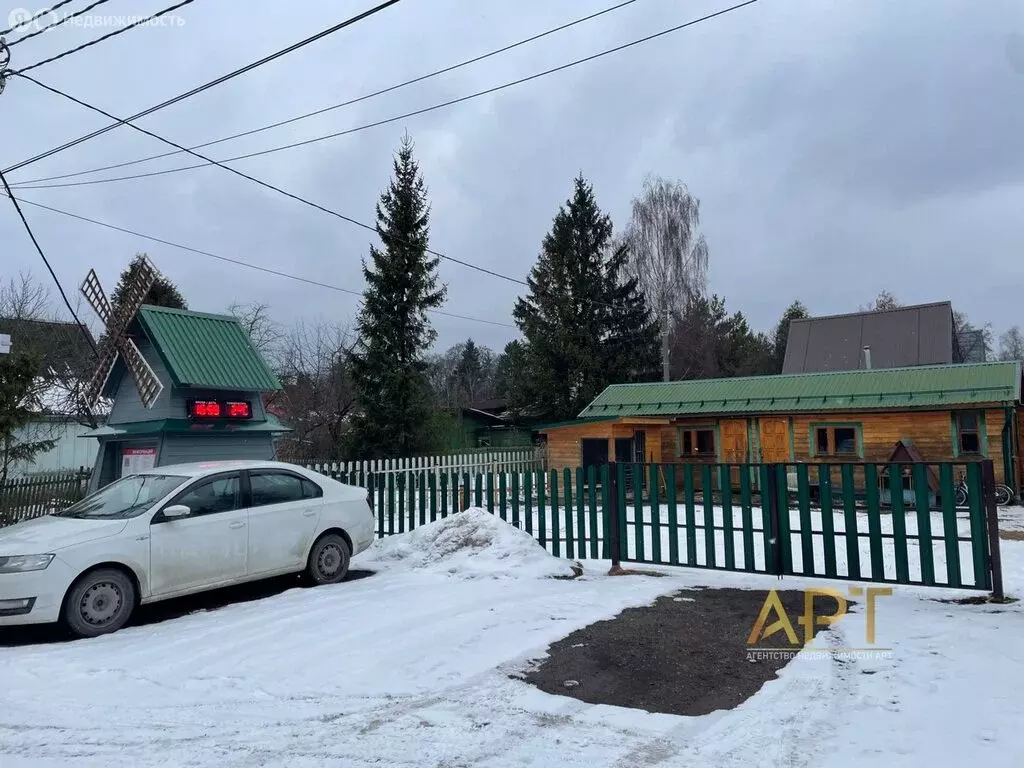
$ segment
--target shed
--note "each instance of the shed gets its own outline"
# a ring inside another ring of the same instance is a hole
[[[99,441],[99,452],[92,481],[93,488],[100,487],[127,473],[155,466],[214,459],[273,459],[276,436],[289,430],[265,410],[262,394],[281,390],[279,382],[234,317],[143,305],[127,331],[165,388],[150,408],[145,407],[132,377],[119,360],[104,386],[104,395],[114,400],[106,425],[88,434]]]

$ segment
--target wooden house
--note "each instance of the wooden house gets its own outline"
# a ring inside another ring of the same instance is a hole
[[[1019,441],[1024,424],[1024,411],[1021,407],[1021,366],[1018,361],[792,374],[740,378],[612,385],[602,392],[575,420],[537,427],[547,443],[548,465],[553,468],[599,465],[611,460],[656,463],[790,463],[833,461],[888,462],[901,441],[926,461],[964,461],[976,458],[992,458],[997,478],[1017,490],[1021,476]]]

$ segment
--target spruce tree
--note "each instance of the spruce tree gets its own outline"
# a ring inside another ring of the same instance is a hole
[[[366,286],[357,325],[359,340],[352,357],[352,379],[361,408],[353,423],[352,452],[360,458],[407,457],[429,450],[435,441],[432,432],[434,413],[426,372],[425,354],[436,337],[426,312],[443,304],[447,289],[437,281],[438,258],[428,255],[429,213],[426,188],[413,154],[413,143],[406,134],[393,162],[393,179],[376,206],[376,230],[384,248],[371,247],[369,263],[362,263]]]
[[[540,417],[555,419],[574,418],[607,384],[650,379],[658,365],[658,328],[635,281],[624,276],[627,257],[624,247],[613,247],[611,218],[598,208],[591,185],[581,176],[575,180],[573,196],[559,209],[550,232],[544,238],[539,257],[528,278],[529,295],[518,300],[513,315],[526,340],[528,407]]]
[[[159,273],[143,303],[149,305],[179,309],[188,309],[187,304],[181,292],[173,282]],[[147,255],[139,252],[122,272],[111,298],[112,305],[116,308],[122,301],[127,287],[134,280]]]
[[[10,471],[20,462],[31,462],[37,454],[49,450],[55,445],[55,441],[46,439],[40,440],[32,425],[39,417],[42,408],[36,387],[43,368],[41,358],[34,353],[21,351],[0,355],[0,488],[7,482]]]
[[[474,402],[477,398],[484,379],[483,363],[479,346],[470,337],[464,346],[456,370],[457,385],[460,400],[466,404]]]

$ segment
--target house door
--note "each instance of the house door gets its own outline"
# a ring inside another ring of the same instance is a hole
[[[784,463],[790,461],[788,420],[784,418],[761,418],[759,431],[761,458],[762,463]]]

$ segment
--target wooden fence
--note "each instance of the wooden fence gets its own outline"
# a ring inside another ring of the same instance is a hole
[[[66,508],[84,497],[92,470],[81,468],[76,470],[27,476],[9,480],[6,484],[0,486],[0,527],[42,516]]]

